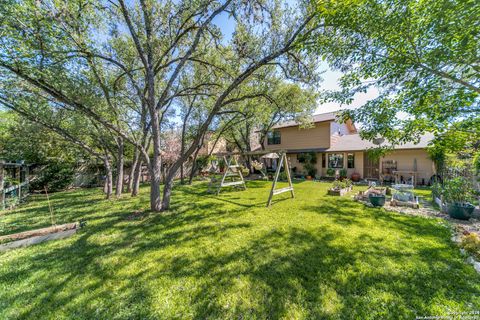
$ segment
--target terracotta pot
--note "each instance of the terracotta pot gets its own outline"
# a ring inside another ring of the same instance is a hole
[[[360,181],[361,176],[360,175],[359,173],[355,172],[353,174],[352,172],[351,179],[353,182],[357,182]]]
[[[305,177],[308,179],[306,180],[312,180],[312,177],[310,176]]]

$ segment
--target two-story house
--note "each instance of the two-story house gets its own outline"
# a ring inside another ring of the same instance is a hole
[[[304,172],[299,154],[309,152],[315,152],[317,156],[316,167],[318,176],[326,176],[329,168],[336,170],[346,169],[348,178],[355,172],[359,174],[364,179],[373,179],[394,180],[394,173],[403,180],[415,175],[416,184],[428,184],[434,172],[434,165],[427,152],[426,147],[433,137],[425,136],[416,144],[412,143],[396,146],[394,150],[377,160],[372,160],[368,155],[367,150],[378,145],[362,139],[353,123],[349,120],[344,123],[336,122],[336,112],[319,114],[313,116],[313,126],[306,128],[302,128],[294,121],[282,123],[273,127],[266,140],[265,145],[266,150],[286,150],[292,168],[296,168],[296,172]]]

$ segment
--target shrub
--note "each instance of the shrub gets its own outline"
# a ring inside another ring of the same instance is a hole
[[[469,201],[473,192],[471,184],[469,180],[462,177],[456,177],[456,178],[445,180],[443,186],[442,194],[446,203],[465,203]]]
[[[30,188],[33,190],[37,190],[42,191],[46,187],[49,192],[54,192],[63,190],[70,186],[74,179],[75,170],[72,164],[57,162],[52,162],[44,167],[37,173],[36,178],[31,181]]]
[[[19,179],[15,179],[10,177],[5,177],[4,181],[5,185],[5,187],[9,187],[11,186],[20,184],[20,183]]]
[[[441,183],[437,182],[436,182],[432,185],[431,190],[432,192],[432,196],[439,198],[440,198],[443,193],[443,187]]]
[[[480,176],[480,151],[478,151],[475,155],[473,159],[473,164],[475,172],[476,175]]]
[[[347,170],[344,168],[343,168],[339,170],[339,174],[341,178],[346,178],[347,176]]]
[[[304,168],[307,174],[308,175],[314,177],[316,175],[317,171],[316,166],[315,168],[314,164],[306,162],[304,165]]]
[[[317,162],[317,156],[315,152],[310,152],[306,153],[300,153],[298,156],[298,161],[301,163],[305,163],[316,164]]]
[[[352,180],[348,179],[344,179],[343,181],[345,185],[345,187],[351,187],[352,185]]]
[[[315,165],[317,162],[317,154],[314,152],[310,152],[306,153],[300,153],[298,156],[298,162],[303,163],[303,167],[306,172],[307,175],[310,176],[314,177],[316,175],[317,171]]]
[[[224,160],[222,159],[221,158],[218,162],[218,166],[221,172],[222,171],[225,169],[226,164]]]
[[[461,246],[463,248],[469,253],[474,256],[478,259],[480,259],[480,237],[478,234],[474,233],[470,233],[462,238],[460,247]]]
[[[344,188],[344,184],[343,182],[339,180],[334,180],[336,181],[333,181],[332,185],[332,189],[337,190],[343,189]]]
[[[352,181],[349,179],[348,179],[341,180],[337,180],[333,181],[332,185],[332,189],[338,190],[341,189],[347,188],[351,186],[352,186]]]
[[[200,172],[204,170],[209,164],[211,160],[211,157],[207,155],[202,155],[204,156],[198,156],[196,160],[196,169]]]
[[[328,168],[326,172],[327,176],[331,177],[335,175],[335,170],[332,168]]]

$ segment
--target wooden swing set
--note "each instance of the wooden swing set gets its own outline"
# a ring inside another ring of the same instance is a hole
[[[261,158],[279,159],[266,206],[269,207],[272,202],[273,196],[287,192],[291,192],[291,198],[295,198],[294,190],[291,178],[290,170],[285,150],[278,150],[274,151],[270,150],[268,151],[245,152],[243,153],[238,152],[220,153],[215,154],[218,158],[222,158],[225,164],[225,169],[219,184],[217,185],[216,194],[219,195],[222,188],[229,187],[240,187],[244,190],[247,189],[240,165],[239,165],[236,156],[250,156],[259,155],[264,156]],[[286,173],[287,181],[289,185],[287,187],[276,189],[276,187],[282,167],[283,167]],[[210,191],[216,181],[215,177],[212,177],[209,188]]]

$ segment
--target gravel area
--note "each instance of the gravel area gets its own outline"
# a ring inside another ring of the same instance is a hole
[[[391,206],[387,200],[384,207],[387,210],[409,215],[417,216],[430,217],[441,218],[448,221],[454,226],[456,231],[461,234],[470,233],[476,233],[480,234],[480,215],[478,209],[472,218],[468,221],[455,219],[451,218],[448,214],[442,212],[436,209],[428,202],[424,201],[420,201],[420,208],[416,209],[407,207]],[[362,201],[366,206],[371,206],[370,202]]]

